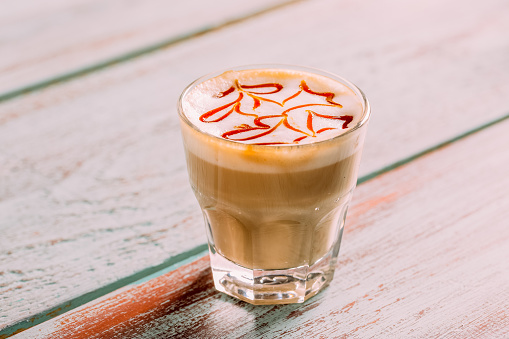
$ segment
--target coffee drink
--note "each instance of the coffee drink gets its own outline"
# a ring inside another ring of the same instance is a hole
[[[369,107],[362,93],[353,85],[337,77],[308,69],[263,66],[229,71],[202,79],[188,87],[181,97],[179,108],[190,181],[205,218],[211,253],[211,260],[215,283],[218,289],[252,303],[280,303],[301,302],[315,294],[332,279],[348,204],[357,179],[357,174],[369,111]]]

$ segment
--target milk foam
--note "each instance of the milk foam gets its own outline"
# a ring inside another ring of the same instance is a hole
[[[255,70],[229,71],[198,84],[187,91],[181,101],[181,108],[186,118],[199,130],[205,133],[200,133],[183,122],[182,127],[187,149],[206,161],[227,167],[242,170],[268,172],[290,170],[306,170],[328,165],[346,158],[359,150],[359,141],[364,136],[356,134],[339,138],[334,138],[350,130],[363,120],[364,106],[359,95],[342,83],[324,76],[306,72],[281,69],[261,69]],[[268,144],[271,146],[260,146],[254,144]],[[321,142],[332,138],[331,142]],[[334,93],[329,96],[323,93]]]
[[[281,143],[296,144],[295,140],[300,138],[298,144],[312,143],[332,138],[349,130],[359,122],[363,113],[362,103],[358,97],[351,89],[339,82],[323,76],[305,72],[272,69],[258,70],[229,71],[197,85],[186,94],[182,103],[184,113],[191,123],[204,132],[219,137],[224,137],[224,133],[231,131],[240,131],[225,138],[243,143],[256,144],[277,144]],[[254,120],[259,116],[263,124],[275,128],[272,132],[250,140],[242,140],[258,135],[266,133],[269,129],[260,129]],[[325,96],[316,95],[302,90],[302,80],[310,91],[317,93],[333,93],[330,103]],[[203,121],[203,114],[222,107],[223,108]],[[347,127],[343,128],[346,121],[337,119],[342,116],[348,116],[352,118]],[[257,129],[241,131],[246,126]],[[269,86],[255,88],[251,87],[264,84]],[[309,119],[312,119],[312,129],[309,128]],[[271,85],[279,85],[283,88],[278,88]],[[331,102],[341,104],[335,106]],[[286,114],[286,122],[284,118],[282,114]],[[245,114],[240,114],[237,110]]]

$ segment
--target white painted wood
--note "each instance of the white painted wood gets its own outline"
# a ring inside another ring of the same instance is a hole
[[[0,17],[0,94],[4,93],[103,61],[128,52],[209,27],[217,25],[284,2],[280,0],[245,1],[221,0],[210,1],[198,0],[174,1],[156,0],[112,0],[108,1],[94,0],[65,1],[59,0],[41,1],[19,0],[8,0],[3,2]]]
[[[7,325],[154,265],[205,242],[201,215],[187,182],[175,105],[179,93],[191,80],[209,71],[233,65],[274,61],[317,66],[345,76],[365,90],[373,105],[373,113],[360,172],[366,174],[506,113],[509,84],[506,75],[509,71],[509,41],[503,37],[509,29],[508,3],[501,0],[489,0],[464,6],[457,0],[431,1],[417,5],[397,0],[385,0],[359,4],[352,1],[316,1],[297,4],[182,43],[166,50],[76,80],[3,103],[0,107],[0,159],[4,161],[0,167],[0,325]]]
[[[134,287],[123,289],[22,333],[20,338],[122,338],[126,337],[147,338],[173,337],[180,338],[450,338],[505,338],[509,333],[509,236],[509,194],[509,177],[506,169],[509,162],[509,119],[499,124],[430,154],[362,185],[356,191],[335,277],[329,288],[301,305],[254,306],[214,291],[207,257]]]

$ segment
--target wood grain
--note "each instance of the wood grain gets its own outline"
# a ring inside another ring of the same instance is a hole
[[[166,261],[205,242],[201,214],[188,186],[175,106],[180,91],[196,77],[213,70],[238,64],[272,61],[317,66],[345,76],[365,90],[374,108],[360,173],[367,174],[507,113],[509,45],[504,32],[509,31],[509,12],[505,1],[489,0],[464,6],[459,0],[431,1],[417,5],[397,0],[384,0],[361,4],[351,1],[318,1],[300,3],[179,44],[148,56],[4,103],[0,107],[0,220],[0,328],[33,316]]]
[[[331,287],[302,305],[255,306],[233,299],[214,290],[207,257],[137,286],[119,291],[24,332],[28,338],[123,338],[127,337],[146,338],[166,337],[199,338],[377,338],[381,337],[428,338],[502,338],[509,335],[509,231],[508,223],[509,183],[506,166],[509,161],[509,120],[431,154],[362,185],[356,191],[346,232],[338,270]]]
[[[230,0],[205,1],[201,0],[182,1],[144,0],[115,0],[111,1],[89,0],[68,1],[54,0],[39,2],[24,0],[7,0],[2,3],[2,12],[0,16],[0,79],[0,95],[21,88],[125,54],[141,48],[205,30],[284,2],[280,0],[265,0],[253,2],[237,2]]]

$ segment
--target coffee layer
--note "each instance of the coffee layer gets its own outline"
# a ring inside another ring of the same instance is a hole
[[[267,269],[281,269],[312,264],[330,250],[337,238],[339,230],[351,192],[354,188],[360,153],[354,155],[330,165],[312,170],[294,172],[266,173],[257,173],[234,170],[212,164],[191,153],[188,156],[188,165],[191,184],[207,219],[216,249],[228,259],[248,268]]]

